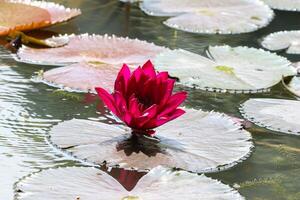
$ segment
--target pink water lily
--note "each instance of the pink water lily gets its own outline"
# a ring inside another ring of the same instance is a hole
[[[172,94],[175,82],[175,80],[170,79],[167,72],[156,73],[153,64],[148,60],[142,67],[139,67],[131,73],[129,68],[125,63],[119,73],[115,82],[113,94],[111,94],[104,89],[99,87],[95,88],[99,96],[110,110],[129,127],[132,128],[134,134],[154,135],[155,131],[153,129],[179,117],[185,113],[185,111],[177,107],[187,98],[187,92],[179,92],[175,94]]]

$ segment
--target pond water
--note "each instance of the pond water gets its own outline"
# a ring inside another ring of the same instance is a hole
[[[35,71],[39,71],[42,67],[32,65],[16,63],[13,59],[9,57],[9,53],[0,47],[0,196],[0,200],[9,200],[14,199],[13,187],[15,182],[30,173],[51,167],[82,165],[82,164],[63,155],[48,144],[46,138],[48,132],[51,127],[61,121],[75,118],[92,119],[99,118],[105,111],[103,104],[97,105],[84,103],[84,94],[64,94],[56,92],[56,89],[42,84],[32,82],[31,78]],[[259,40],[265,35],[274,31],[300,29],[300,13],[288,12],[276,12],[276,17],[269,26],[253,33],[236,35],[203,35],[186,33],[168,28],[161,23],[166,18],[146,16],[135,4],[131,5],[122,3],[116,0],[56,0],[55,2],[71,7],[81,8],[83,15],[70,22],[47,29],[59,33],[83,33],[114,34],[120,36],[127,36],[149,41],[172,48],[182,48],[196,53],[203,54],[208,45],[219,45],[226,44],[234,46],[243,45],[259,47]],[[256,147],[250,158],[233,168],[223,172],[207,175],[218,179],[225,183],[238,188],[239,192],[248,199],[268,199],[277,200],[286,199],[293,200],[300,199],[300,138],[295,136],[289,136],[269,131],[265,129],[254,126],[248,130],[252,133]],[[189,91],[189,97],[186,106],[206,110],[213,110],[223,112],[239,117],[238,105],[251,97],[265,97],[295,99],[279,84],[268,93],[255,95],[235,95],[210,93],[197,90],[184,88]],[[300,61],[300,56],[289,56],[279,53],[293,61]]]

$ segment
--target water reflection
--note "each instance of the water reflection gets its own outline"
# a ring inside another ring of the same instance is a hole
[[[133,153],[142,153],[148,156],[149,157],[154,157],[157,155],[155,154],[161,153],[166,154],[165,150],[160,144],[160,140],[157,138],[150,139],[150,138],[143,136],[132,135],[131,137],[124,141],[120,141],[117,145],[116,147],[117,151],[125,151],[123,152],[127,155],[125,156],[129,156]]]

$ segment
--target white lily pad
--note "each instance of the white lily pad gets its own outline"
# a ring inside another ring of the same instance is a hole
[[[29,0],[0,0],[0,36],[6,35],[14,31],[24,31],[46,27],[55,24],[67,21],[81,14],[81,12],[79,9],[75,9],[65,8],[64,6],[50,2]]]
[[[282,50],[286,49],[286,53],[291,54],[300,54],[300,31],[296,30],[294,31],[282,31],[273,33],[265,37],[261,43],[263,47],[269,50],[274,51]]]
[[[287,81],[283,80],[283,83],[287,90],[294,94],[295,95],[299,97],[300,97],[300,78],[299,76],[295,76],[293,77],[289,80]]]
[[[71,91],[82,92],[95,92],[95,87],[97,86],[111,90],[113,89],[115,79],[118,73],[120,68],[116,66],[111,65],[107,64],[87,63],[76,63],[68,66],[55,68],[47,71],[37,76],[33,81],[42,82],[48,84],[48,85]]]
[[[260,99],[251,99],[242,104],[240,109],[243,116],[250,121],[260,126],[264,127],[268,129],[285,133],[289,134],[300,135],[300,101],[289,100],[277,99],[273,99],[264,98]]]
[[[295,67],[299,75],[300,73],[300,62],[296,62],[292,64],[293,66],[294,67]]]
[[[217,33],[224,34],[231,34],[251,32],[268,25],[273,18],[274,13],[269,7],[259,0],[228,0],[224,1],[216,0],[183,0],[179,1],[175,0],[144,0],[140,5],[141,9],[147,14],[155,16],[170,16],[170,18],[164,22],[167,26],[184,31],[196,33],[206,33],[213,34]]]
[[[155,168],[139,180],[135,188],[131,191],[125,190],[119,182],[104,172],[98,169],[89,167],[69,167],[63,168],[45,170],[31,175],[17,184],[16,188],[18,200],[77,200],[102,200],[106,199],[113,200],[159,200],[182,199],[196,200],[200,199],[207,200],[219,199],[228,200],[240,200],[244,199],[238,192],[216,180],[209,178],[204,175],[198,175],[182,171],[173,171],[160,167]]]
[[[132,39],[105,35],[93,35],[84,34],[80,35],[74,35],[53,37],[56,39],[62,38],[64,41],[68,36],[69,43],[63,47],[53,48],[46,48],[40,49],[23,46],[17,53],[16,59],[21,62],[33,64],[60,66],[81,62],[96,62],[117,65],[125,63],[130,64],[139,64],[143,63],[147,60],[152,59],[159,53],[166,49],[165,48],[157,46],[152,43],[150,43],[136,39]]]
[[[263,1],[272,8],[274,9],[290,11],[300,11],[300,0],[261,0]]]
[[[241,93],[249,93],[266,92],[271,87],[280,82],[283,76],[288,76],[297,74],[296,70],[287,59],[266,51],[259,49],[244,47],[216,46],[209,48],[207,52],[208,58],[183,50],[166,51],[157,56],[154,61],[157,71],[168,71],[170,75],[178,78],[181,84],[191,87],[195,87],[204,90],[220,92]]]
[[[179,168],[194,172],[207,172],[223,170],[233,166],[247,158],[252,148],[251,135],[246,131],[242,129],[240,124],[236,124],[232,119],[227,116],[216,113],[209,113],[199,110],[186,109],[187,113],[175,120],[163,126],[156,129],[157,136],[155,140],[144,137],[132,137],[131,130],[122,126],[110,125],[104,123],[75,119],[61,123],[53,127],[50,133],[50,140],[53,145],[71,154],[75,157],[99,165],[105,163],[109,166],[119,166],[124,168],[151,169],[159,165]]]

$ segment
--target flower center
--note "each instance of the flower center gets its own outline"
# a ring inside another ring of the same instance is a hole
[[[153,105],[152,99],[150,98],[138,96],[137,99],[139,103],[139,110],[142,111],[146,110],[148,108]]]

